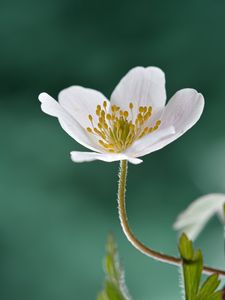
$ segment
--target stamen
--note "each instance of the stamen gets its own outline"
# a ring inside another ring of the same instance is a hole
[[[98,141],[103,148],[109,152],[119,153],[123,151],[132,145],[134,141],[139,139],[146,135],[151,133],[156,130],[157,130],[161,123],[159,119],[150,128],[147,123],[151,117],[152,111],[152,106],[140,106],[137,113],[136,117],[133,116],[134,111],[133,110],[134,106],[132,102],[129,103],[129,111],[121,109],[119,106],[113,105],[110,107],[111,113],[107,108],[107,101],[104,101],[102,106],[97,104],[96,110],[97,122],[96,121],[97,127],[93,123],[93,116],[89,114],[88,117],[91,123],[92,127],[87,127],[86,129],[88,133],[95,135],[101,138]]]

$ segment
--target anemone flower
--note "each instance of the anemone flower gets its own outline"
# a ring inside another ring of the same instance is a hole
[[[141,157],[162,148],[178,138],[194,125],[200,119],[204,106],[204,97],[195,90],[190,88],[180,90],[166,103],[165,78],[163,71],[155,67],[136,67],[131,70],[121,80],[114,90],[109,101],[101,92],[79,86],[73,86],[63,90],[59,93],[58,102],[46,93],[40,93],[41,108],[44,112],[58,118],[60,125],[72,138],[93,152],[71,152],[71,157],[74,162],[81,162],[99,160],[110,162],[120,160],[120,166],[118,188],[118,207],[119,217],[123,231],[130,243],[139,251],[156,260],[179,266],[183,263],[181,259],[154,250],[138,240],[130,228],[126,211],[126,204],[125,197],[128,162],[138,164],[142,162]],[[203,266],[204,273],[216,273],[225,276],[225,271]]]
[[[190,88],[179,90],[166,105],[165,77],[163,71],[156,67],[135,67],[128,72],[121,80],[114,90],[109,100],[101,93],[95,90],[78,86],[72,86],[61,91],[57,101],[46,93],[42,93],[38,96],[41,103],[41,107],[44,112],[52,116],[57,117],[63,129],[76,141],[94,152],[85,152],[71,151],[71,157],[74,162],[83,162],[87,161],[100,160],[108,162],[126,160],[134,164],[138,164],[142,162],[141,157],[164,147],[179,137],[194,125],[198,120],[202,113],[204,105],[204,99],[202,95],[195,90]]]
[[[196,238],[213,215],[217,215],[224,225],[224,214],[225,194],[209,194],[201,197],[194,201],[188,206],[186,210],[181,213],[178,217],[174,225],[174,229],[187,234],[190,239],[194,240]]]

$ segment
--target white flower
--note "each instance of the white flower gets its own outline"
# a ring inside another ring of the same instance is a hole
[[[190,204],[186,210],[179,215],[174,225],[174,230],[178,230],[182,233],[186,233],[190,239],[194,240],[198,235],[212,216],[217,213],[222,223],[224,223],[224,211],[223,207],[225,202],[225,194],[209,194],[199,198]]]
[[[98,160],[110,162],[120,160],[127,160],[135,165],[143,161],[138,158],[162,148],[179,137],[194,125],[198,120],[202,113],[204,105],[204,97],[194,89],[183,89],[177,92],[166,105],[165,77],[163,71],[155,67],[135,67],[119,82],[112,94],[109,102],[103,94],[95,90],[86,88],[79,86],[73,86],[65,89],[60,92],[58,98],[58,102],[46,93],[41,93],[39,96],[42,110],[47,114],[57,117],[63,129],[74,139],[79,143],[89,149],[96,152],[79,152],[75,151],[71,152],[72,161],[79,162]]]

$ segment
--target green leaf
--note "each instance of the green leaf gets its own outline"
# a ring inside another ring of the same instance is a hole
[[[117,248],[115,241],[112,235],[109,235],[107,242],[106,249],[106,256],[104,260],[104,269],[106,278],[105,279],[104,283],[104,287],[97,297],[98,300],[129,300],[131,299],[128,294],[124,279],[124,272],[121,266],[118,255]]]
[[[180,254],[182,258],[183,262],[183,276],[185,292],[186,300],[194,300],[197,294],[201,276],[202,271],[203,263],[202,255],[200,250],[196,251],[197,252],[194,251],[192,241],[189,240],[185,234],[182,234],[180,238],[179,247]]]
[[[215,291],[220,283],[220,281],[217,274],[214,274],[207,278],[200,288],[200,283],[203,267],[203,259],[202,254],[200,250],[194,251],[193,244],[184,233],[180,238],[179,244],[178,248],[183,262],[182,265],[183,274],[183,278],[185,293],[185,300],[222,300],[222,291]]]
[[[207,298],[205,299],[208,300],[219,300],[223,299],[222,296],[222,291],[219,291],[215,292],[210,296]]]
[[[208,299],[207,297],[211,296],[214,292],[220,283],[220,281],[217,274],[214,274],[212,275],[206,279],[207,280],[203,283],[198,295],[198,300],[203,300]]]
[[[182,234],[180,238],[179,245],[179,250],[182,258],[186,260],[192,260],[194,255],[193,245],[191,240],[188,240],[187,236],[184,234]]]

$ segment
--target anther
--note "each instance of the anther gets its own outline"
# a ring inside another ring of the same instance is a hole
[[[127,118],[129,114],[128,115],[128,111],[124,111],[123,114],[125,118]]]
[[[98,141],[99,143],[100,144],[103,146],[106,144],[101,140]]]
[[[139,122],[143,120],[143,118],[140,112],[137,117],[137,118]]]
[[[139,108],[139,112],[142,113],[144,112],[144,109],[141,105]]]
[[[116,106],[114,105],[112,105],[111,109],[113,113],[116,111]]]
[[[144,120],[146,121],[150,118],[151,114],[152,113],[148,112],[144,115]]]
[[[106,115],[106,119],[110,121],[112,117],[110,116],[112,115],[108,114]]]
[[[98,135],[102,135],[101,131],[99,131],[95,126],[94,131],[94,132],[98,134]]]

